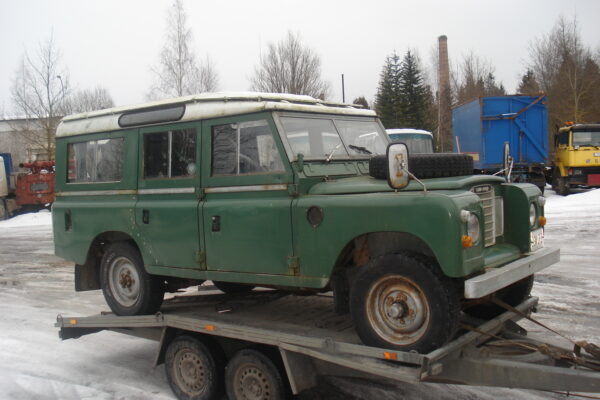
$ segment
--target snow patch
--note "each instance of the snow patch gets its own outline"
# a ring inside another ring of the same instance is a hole
[[[16,216],[10,219],[4,221],[0,221],[0,229],[4,228],[8,228],[28,226],[37,226],[52,225],[52,213],[48,210],[42,210],[36,213],[29,213]]]

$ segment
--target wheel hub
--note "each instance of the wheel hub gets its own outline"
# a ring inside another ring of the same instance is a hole
[[[239,385],[237,387],[236,394],[241,398],[251,400],[262,400],[271,398],[270,386],[270,382],[261,370],[252,366],[249,366],[240,371],[238,381]]]
[[[175,376],[181,387],[185,389],[189,394],[197,394],[202,392],[206,386],[204,366],[202,359],[192,352],[191,351],[183,350],[184,351],[179,351],[176,357],[175,363],[177,367],[176,369]]]

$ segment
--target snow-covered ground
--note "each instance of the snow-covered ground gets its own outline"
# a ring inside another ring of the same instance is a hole
[[[49,211],[22,215],[0,223],[0,399],[174,399],[161,367],[152,368],[157,343],[110,332],[102,332],[75,340],[59,341],[57,329],[53,325],[57,315],[91,315],[107,308],[100,291],[74,292],[72,264],[54,256]],[[540,297],[538,318],[569,336],[598,343],[600,339],[600,260],[600,190],[590,190],[563,197],[547,192],[546,215],[548,219],[546,230],[546,246],[561,246],[561,262],[537,275],[533,294]],[[449,385],[398,385],[393,387],[355,380],[332,378],[313,391],[302,395],[303,399],[485,399],[558,399],[564,396],[548,393],[505,389],[465,387]],[[527,324],[527,328],[533,335],[554,341],[551,335],[534,325]]]

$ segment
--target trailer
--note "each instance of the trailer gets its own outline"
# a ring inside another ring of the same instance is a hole
[[[155,365],[165,364],[166,375],[175,395],[180,399],[221,399],[224,391],[232,399],[274,399],[287,398],[317,385],[321,376],[357,377],[382,382],[427,382],[516,388],[566,392],[600,392],[600,350],[590,343],[577,343],[573,351],[546,344],[527,337],[527,332],[516,322],[531,315],[539,299],[532,297],[487,322],[462,315],[461,330],[450,343],[427,354],[408,352],[365,346],[357,338],[351,317],[333,312],[331,294],[304,296],[278,290],[257,290],[241,294],[221,294],[213,286],[202,285],[197,291],[176,296],[165,301],[158,314],[142,316],[117,316],[107,312],[87,317],[58,316],[56,324],[61,340],[72,339],[106,330],[158,341]]]

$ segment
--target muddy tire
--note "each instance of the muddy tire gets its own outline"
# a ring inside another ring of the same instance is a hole
[[[101,260],[100,271],[101,288],[108,305],[115,314],[125,316],[152,314],[158,311],[163,300],[165,288],[164,279],[148,274],[145,270],[141,256],[136,248],[126,243],[121,242],[109,245]]]
[[[356,330],[363,343],[370,346],[408,351],[414,350],[420,353],[427,353],[446,344],[456,334],[460,310],[459,299],[454,283],[429,261],[403,254],[388,254],[374,259],[365,266],[361,267],[352,285],[350,296],[350,307]]]
[[[409,171],[419,179],[472,175],[473,173],[473,159],[470,155],[450,153],[433,153],[429,154],[417,154],[409,155]],[[387,179],[387,159],[385,155],[371,157],[369,164],[369,174],[376,179]]]
[[[165,368],[167,379],[172,390],[178,399],[191,400],[204,400],[221,399],[223,390],[223,381],[224,371],[222,359],[212,351],[200,340],[190,336],[184,335],[176,338],[168,345],[165,355]]]
[[[562,196],[567,196],[570,192],[570,188],[568,183],[567,182],[566,178],[560,177],[558,177],[557,180],[556,189],[556,193]]]
[[[218,281],[213,281],[214,286],[221,291],[228,294],[241,293],[245,293],[253,290],[255,286],[251,285],[237,283]]]
[[[286,399],[290,397],[289,389],[285,377],[282,373],[282,368],[277,366],[273,359],[262,352],[254,349],[242,349],[233,356],[226,367],[225,378],[225,383],[227,395],[229,399],[251,399],[255,400],[282,399]]]
[[[532,275],[496,292],[495,296],[502,301],[514,307],[520,304],[528,298],[530,297],[534,281],[534,276]],[[493,303],[482,303],[462,310],[467,314],[477,318],[486,320],[491,319],[501,314],[507,310]]]

